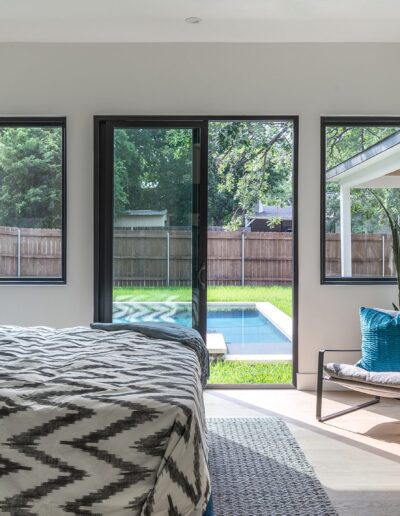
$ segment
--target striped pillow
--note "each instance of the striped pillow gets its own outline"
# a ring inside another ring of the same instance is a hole
[[[381,372],[400,371],[400,312],[396,313],[369,308],[362,307],[360,310],[360,318],[362,338],[362,358],[356,365],[368,371]]]

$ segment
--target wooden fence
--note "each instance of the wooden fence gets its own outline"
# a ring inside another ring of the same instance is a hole
[[[292,234],[275,232],[227,232],[214,230],[208,232],[208,284],[213,285],[250,285],[289,284],[292,280]],[[191,232],[187,230],[114,230],[114,283],[118,286],[134,285],[138,286],[191,285]],[[395,276],[391,246],[392,244],[390,235],[369,235],[352,234],[353,276]],[[340,276],[340,234],[326,234],[326,270],[328,276]]]
[[[292,235],[288,233],[253,233],[210,231],[208,235],[208,283],[212,285],[242,285],[285,284],[291,282],[292,268]],[[191,232],[187,230],[114,230],[114,284],[120,286],[136,285],[141,286],[186,285],[191,284]]]
[[[392,277],[396,275],[393,259],[392,240],[391,235],[361,234],[352,234],[352,273],[353,277]],[[326,276],[341,276],[340,239],[340,235],[327,233],[326,236]]]
[[[208,282],[212,285],[252,285],[283,284],[290,283],[292,278],[292,233],[264,232],[208,232]]]
[[[208,231],[208,283],[212,285],[252,285],[289,284],[292,279],[292,234],[273,232],[238,232]],[[115,229],[114,234],[114,284],[120,286],[142,286],[191,285],[191,230],[146,229],[130,230]],[[0,277],[56,277],[61,275],[61,231],[53,229],[22,229],[0,226]],[[366,235],[352,234],[353,276],[394,276],[391,236],[387,235]],[[336,234],[326,234],[326,271],[328,276],[340,276],[340,236]]]
[[[0,227],[0,277],[57,277],[61,276],[61,257],[62,245],[61,230],[55,229],[40,229],[26,228],[4,227]]]

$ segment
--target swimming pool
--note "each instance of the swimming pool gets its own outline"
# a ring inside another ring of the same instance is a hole
[[[255,308],[235,308],[228,310],[209,310],[207,318],[207,332],[218,332],[223,334],[228,350],[229,354],[290,354],[292,350],[292,345],[289,339],[263,315]]]
[[[254,306],[233,306],[228,304],[215,306],[209,303],[207,318],[207,333],[223,333],[229,354],[292,354],[292,341],[283,333],[265,316]],[[191,328],[192,321],[190,304],[182,303],[114,303],[113,322],[174,322]]]

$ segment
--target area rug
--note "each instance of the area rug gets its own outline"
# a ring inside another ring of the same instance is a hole
[[[316,475],[286,424],[278,418],[211,418],[207,420],[209,445],[209,463],[212,485],[212,501],[213,511],[208,513],[217,516],[329,516],[337,514]]]

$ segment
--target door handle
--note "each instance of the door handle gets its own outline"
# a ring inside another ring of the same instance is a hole
[[[198,282],[201,288],[204,289],[206,288],[207,277],[206,276],[206,266],[205,262],[203,262],[199,269],[198,274]]]

